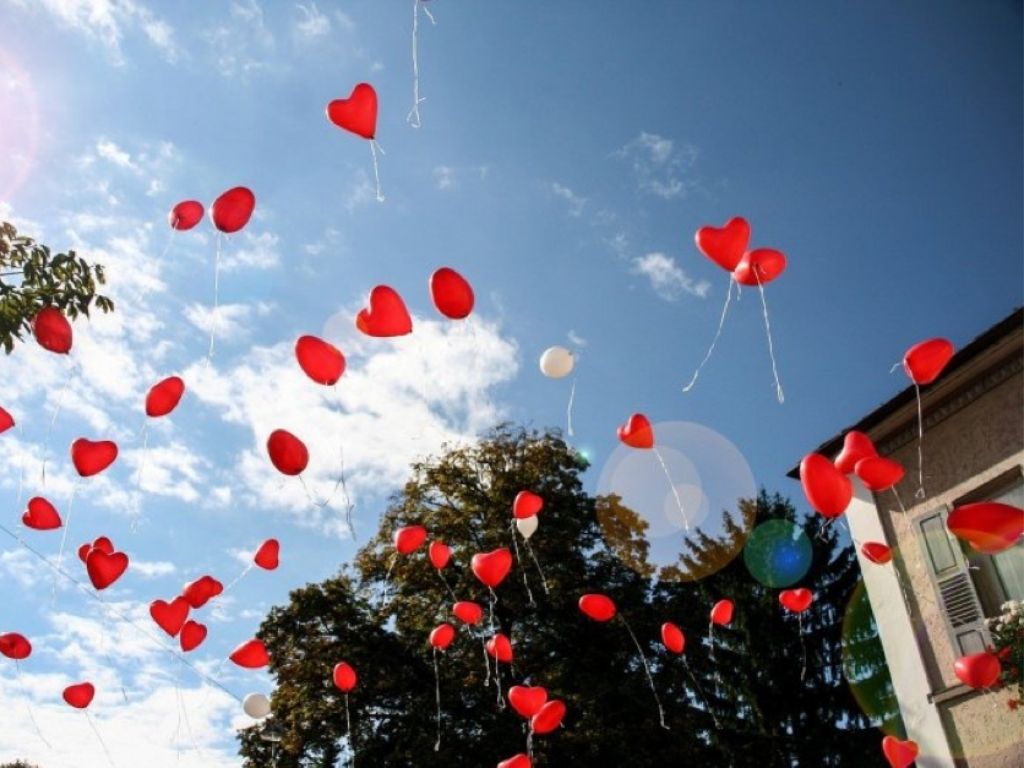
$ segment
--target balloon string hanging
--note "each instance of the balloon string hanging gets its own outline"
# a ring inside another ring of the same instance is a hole
[[[921,499],[925,497],[925,491],[923,483],[923,439],[924,435],[922,405],[920,387],[916,382],[914,383],[917,409],[918,431],[917,457],[918,459],[918,476],[919,486],[915,494],[915,498]]]
[[[528,539],[525,542],[525,546],[529,555],[532,559],[540,576],[545,594],[550,594],[550,592],[546,578],[542,568]]]
[[[252,571],[255,566],[255,562],[249,562],[246,566],[228,585],[223,588],[222,594],[226,594],[242,580],[246,576]]]
[[[515,555],[516,560],[528,598],[528,603],[530,607],[537,607],[528,581],[526,570],[523,566],[519,548],[515,524],[514,519],[510,525],[510,534],[513,542]]]
[[[385,198],[382,193],[379,172],[377,153],[379,151],[381,155],[386,155],[385,151],[375,139],[370,139],[370,144],[375,178],[376,194],[376,198],[377,202],[384,202]]]
[[[214,354],[215,340],[219,317],[219,276],[222,245],[222,235],[219,231],[216,236],[214,280],[214,294],[213,309],[210,321],[210,333],[209,346],[207,356],[207,365],[212,361]]]
[[[683,663],[689,677],[694,686],[695,691],[701,700],[706,710],[710,714],[716,728],[720,727],[719,722],[710,702],[699,683],[690,666],[687,659],[684,656]]]
[[[77,359],[69,369],[67,378],[61,390],[53,413],[45,434],[43,444],[43,455],[41,469],[41,479],[42,485],[45,489],[46,483],[46,470],[51,434],[62,409],[65,398],[70,386],[77,363]]]
[[[798,632],[800,640],[802,656],[802,665],[800,678],[801,682],[805,681],[807,669],[807,650],[802,625],[802,614],[798,613],[797,615],[798,625]]]
[[[33,709],[30,702],[26,700],[25,705],[27,714],[36,734],[48,749],[53,749],[51,743],[45,738],[37,721],[34,715]],[[16,659],[15,662],[16,673],[20,684],[22,681],[22,671],[20,661]]]
[[[731,274],[728,279],[728,289],[717,329],[712,342],[707,351],[705,356],[693,374],[691,380],[682,388],[684,393],[689,392],[696,384],[702,370],[705,365],[710,359],[722,333],[731,300],[734,282]]]
[[[485,638],[481,635],[480,637],[483,655],[486,671],[484,685],[483,684],[484,689],[489,688],[491,677],[491,671],[489,657],[487,651]]]
[[[709,630],[708,634],[709,644],[709,659],[712,663],[715,661],[714,632],[714,622],[710,620],[709,625]]]
[[[348,737],[349,745],[352,755],[351,764],[352,768],[355,768],[356,762],[356,748],[354,738],[354,734],[352,730],[349,700],[349,693],[344,693],[344,699],[346,722],[346,733]]]
[[[784,402],[784,394],[782,386],[779,379],[776,362],[768,312],[763,285],[760,280],[757,268],[753,270],[756,277],[762,305],[769,352],[776,389],[777,400],[780,404]]]
[[[433,656],[433,665],[435,677],[436,720],[437,735],[434,747],[434,752],[439,752],[441,744],[442,734],[441,703],[441,698],[440,683],[437,659],[437,647],[432,648]]]
[[[173,241],[175,235],[178,230],[173,225],[169,231],[165,244],[158,259],[157,264],[163,264]],[[137,291],[131,301],[140,303],[148,296],[150,289],[147,283],[138,291]]]
[[[181,654],[167,645],[161,640],[126,614],[108,603],[102,596],[65,570],[61,568],[1,522],[0,530],[11,538],[56,574],[62,576],[89,597],[97,602],[121,621],[131,626],[155,645],[183,663],[199,678],[222,691],[240,704],[242,700],[233,692],[210,675],[205,673]],[[227,661],[223,659],[221,666]]]
[[[387,571],[385,575],[383,588],[379,610],[386,608],[389,602],[389,588],[391,575],[397,561],[397,553],[393,553]]]
[[[679,511],[684,523],[684,527],[686,531],[690,530],[689,520],[682,502],[667,466],[658,448],[654,445],[653,451],[658,460],[665,475]]]
[[[80,481],[80,478],[75,481],[65,514],[63,530],[57,558],[55,566],[55,571],[52,589],[52,601],[56,602],[56,595],[58,580],[57,576],[60,572],[69,532],[74,503]]]
[[[111,754],[95,723],[90,715],[86,710],[83,713],[102,748],[106,757],[108,763],[112,768],[116,768],[116,764],[114,762]]]
[[[450,595],[454,602],[459,602],[457,597],[440,570],[435,569],[439,579],[441,580],[445,587],[449,595]]]
[[[413,108],[407,116],[407,120],[413,128],[421,128],[419,105],[426,100],[420,96],[419,81],[418,46],[419,13],[421,8],[433,25],[437,23],[428,8],[422,5],[421,0],[413,0],[413,10],[412,53],[414,94]]]
[[[148,456],[148,451],[149,425],[148,420],[143,426],[142,432],[143,442],[140,461],[136,476],[135,484],[136,488],[136,501],[129,527],[132,534],[136,533],[138,529],[142,515],[141,506],[141,487],[143,472]]]
[[[573,409],[576,392],[577,380],[578,376],[574,376],[572,381],[569,399],[567,406],[567,427],[569,437],[574,437],[573,421],[572,420]]]
[[[665,715],[663,707],[657,692],[647,659],[631,627],[626,619],[619,613],[619,617],[625,627],[635,646],[642,662],[647,679],[658,709],[660,726],[664,729],[669,730],[669,726],[665,723]]]
[[[493,587],[488,587],[489,595],[489,624],[491,632],[494,633],[494,612],[495,606],[498,601],[497,595],[494,591]]]

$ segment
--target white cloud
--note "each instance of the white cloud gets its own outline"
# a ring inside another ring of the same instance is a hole
[[[493,390],[512,379],[518,370],[516,343],[502,336],[498,326],[476,318],[471,332],[448,323],[416,318],[414,334],[397,339],[372,341],[353,332],[337,342],[349,361],[348,369],[336,388],[321,388],[309,381],[294,364],[292,341],[251,349],[241,365],[223,370],[197,363],[184,373],[195,395],[231,423],[242,425],[251,432],[251,445],[239,458],[233,495],[267,510],[287,509],[300,525],[317,527],[338,535],[347,533],[343,522],[344,500],[339,490],[322,508],[311,503],[310,495],[323,502],[339,479],[343,453],[346,486],[354,502],[402,482],[411,459],[438,450],[442,444],[466,442],[504,417],[503,409],[494,402]],[[312,459],[302,481],[277,474],[266,455],[265,442],[271,430],[285,428],[307,443]],[[342,313],[342,325],[349,326],[355,309]]]
[[[705,299],[711,285],[705,280],[693,281],[673,258],[663,253],[656,252],[632,259],[632,272],[646,277],[654,290],[662,299],[675,302],[683,293]]]
[[[160,51],[167,60],[173,62],[181,55],[175,40],[175,30],[165,21],[156,16],[146,7],[135,0],[30,0],[12,0],[18,6],[28,6],[46,12],[63,26],[71,29],[100,44],[105,48],[112,63],[119,66],[125,63],[122,46],[125,37],[136,29],[141,30],[145,38]]]
[[[227,78],[243,77],[253,72],[271,68],[271,57],[276,45],[274,35],[266,25],[262,7],[257,0],[238,0],[230,5],[230,18],[224,23],[212,26],[204,35],[220,73]]]
[[[139,171],[138,166],[133,162],[129,153],[123,150],[114,142],[107,140],[100,140],[96,146],[97,154],[102,158],[122,168],[137,172]]]
[[[296,6],[302,18],[295,22],[294,28],[297,35],[304,39],[315,39],[329,34],[331,30],[331,23],[329,17],[319,11],[314,1],[306,5],[297,2]]]
[[[184,316],[194,326],[205,333],[214,332],[217,338],[234,337],[238,339],[247,338],[249,334],[248,321],[254,316],[264,316],[271,311],[272,305],[267,303],[247,304],[238,303],[232,304],[221,304],[215,309],[211,306],[193,303],[184,308]]]
[[[640,191],[666,199],[682,197],[695,186],[695,181],[686,177],[696,163],[697,149],[688,143],[677,147],[674,141],[654,133],[642,132],[614,154],[618,157],[627,161],[631,164]]]
[[[233,239],[227,244],[223,246],[220,265],[223,273],[247,269],[256,269],[261,270],[275,267],[279,262],[277,247],[279,240],[278,236],[270,232],[263,232],[257,235],[245,230],[241,235],[241,243]]]
[[[345,210],[350,214],[354,213],[357,208],[376,200],[376,189],[366,171],[362,169],[358,169],[353,176],[345,195]]]
[[[587,204],[587,199],[577,194],[570,188],[557,182],[551,182],[548,188],[551,194],[566,202],[568,206],[569,215],[573,217],[580,217],[582,214]]]
[[[130,566],[132,574],[137,574],[147,579],[150,579],[173,574],[177,571],[176,566],[172,563],[164,561],[146,561],[132,560]]]
[[[433,173],[436,186],[440,190],[447,190],[455,188],[456,184],[456,173],[454,168],[445,165],[441,165],[433,168]]]

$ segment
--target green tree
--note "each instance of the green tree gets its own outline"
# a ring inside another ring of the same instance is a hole
[[[811,664],[805,684],[800,685],[795,624],[781,620],[775,592],[757,585],[734,564],[699,584],[652,582],[645,522],[614,497],[594,498],[584,492],[579,477],[587,464],[555,434],[530,432],[505,426],[474,446],[454,448],[413,466],[411,478],[385,511],[378,533],[337,577],[294,591],[288,604],[272,610],[258,632],[269,648],[277,684],[272,718],[241,733],[241,752],[248,766],[336,766],[349,751],[344,699],[330,682],[335,663],[346,660],[360,673],[360,684],[349,701],[359,764],[378,766],[489,766],[524,749],[526,724],[509,708],[499,704],[493,670],[486,672],[483,639],[492,632],[488,614],[475,634],[463,626],[448,653],[438,655],[444,734],[439,751],[435,751],[435,686],[429,633],[440,621],[451,621],[451,593],[493,609],[493,626],[513,638],[514,668],[500,667],[502,692],[517,682],[542,685],[569,707],[562,731],[534,739],[539,766],[595,765],[664,766],[666,758],[709,765],[769,764],[764,750],[777,749],[810,765],[866,765],[862,744],[820,732],[867,725],[849,696],[842,697],[841,669],[831,664],[832,648],[820,651],[826,662]],[[512,545],[510,502],[524,488],[545,498],[541,529],[529,542],[548,582],[546,592],[526,547],[493,602],[468,568],[472,554]],[[632,639],[620,620],[598,625],[579,614],[577,598],[590,590],[611,595],[643,644],[665,708],[667,729],[660,728],[657,707]],[[445,585],[422,550],[408,557],[394,554],[393,531],[416,522],[453,548],[455,563],[444,571]],[[719,645],[714,665],[699,639],[713,595],[729,594],[737,602],[737,629]],[[686,616],[690,640],[686,653],[692,677],[656,643],[661,621]],[[824,554],[815,567],[824,575],[807,585],[823,591],[819,600],[843,601],[844,578],[826,574],[835,557]],[[793,513],[785,501],[763,497],[746,503],[746,515],[759,517]],[[809,624],[808,644],[840,641],[826,632],[812,636]],[[775,705],[799,687],[799,704]],[[846,762],[828,762],[831,749],[844,753]],[[839,552],[833,535],[822,551]]]
[[[110,299],[97,293],[98,286],[105,284],[105,274],[102,266],[89,264],[73,251],[52,255],[49,248],[28,237],[18,234],[13,224],[0,221],[0,343],[8,355],[13,351],[15,342],[22,340],[22,334],[31,331],[31,321],[43,306],[55,306],[72,320],[80,315],[89,316],[91,306],[95,305],[104,312],[111,312],[115,306]]]

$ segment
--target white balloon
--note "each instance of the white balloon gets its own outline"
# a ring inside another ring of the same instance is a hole
[[[270,700],[264,695],[260,693],[251,693],[244,698],[243,703],[243,710],[249,716],[255,719],[262,719],[268,716],[271,712]]]
[[[569,375],[573,370],[575,359],[571,351],[561,346],[553,346],[544,351],[539,362],[541,372],[547,377],[558,379]]]
[[[538,528],[539,523],[537,515],[534,515],[529,517],[516,519],[516,527],[523,538],[528,540],[535,533]]]

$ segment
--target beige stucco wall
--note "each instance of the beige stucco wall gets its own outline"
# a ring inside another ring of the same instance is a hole
[[[907,509],[903,514],[893,493],[884,491],[874,497],[883,523],[904,558],[907,579],[917,606],[913,625],[933,695],[959,685],[952,668],[957,657],[925,560],[926,554],[915,522],[1018,466],[1024,466],[1024,376],[1018,371],[970,401],[926,429],[924,443],[925,499],[917,499],[917,437],[888,453],[907,467],[907,476],[897,489]],[[976,768],[1024,767],[1024,707],[1013,712],[1005,705],[1010,693],[1005,692],[981,694],[971,692],[937,705],[953,751],[960,764]],[[929,409],[971,390],[979,376],[991,373],[1008,354],[1021,354],[1021,332],[969,370],[960,370],[954,380],[943,381],[925,390],[923,400],[927,422]],[[912,405],[895,414],[870,435],[881,445],[899,443],[908,427],[916,429],[916,407]]]

